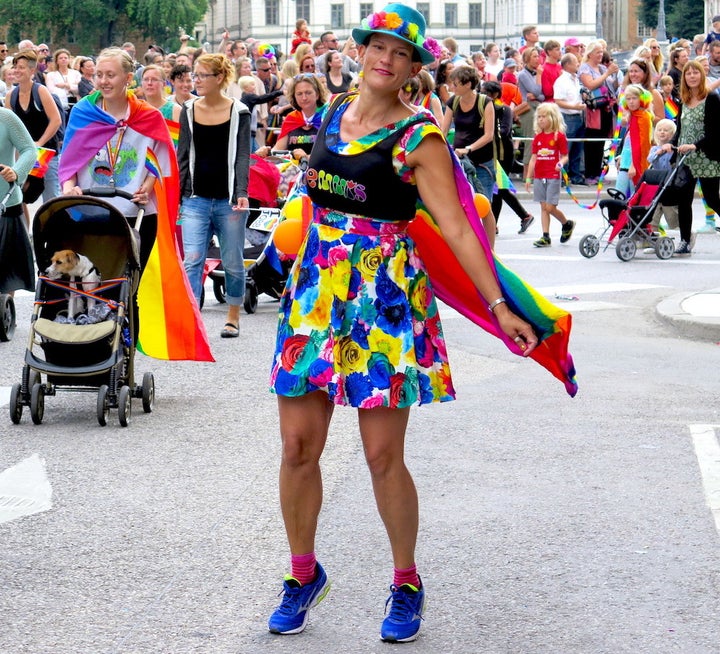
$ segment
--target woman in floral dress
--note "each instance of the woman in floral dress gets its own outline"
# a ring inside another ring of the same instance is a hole
[[[406,230],[414,215],[418,192],[435,218],[442,234],[504,330],[526,354],[538,344],[532,327],[509,310],[482,248],[470,226],[458,198],[451,157],[440,130],[426,112],[418,112],[401,102],[397,93],[409,77],[416,75],[423,63],[432,63],[434,42],[425,39],[425,21],[420,13],[402,4],[393,4],[363,20],[363,28],[352,30],[364,68],[359,93],[339,97],[330,105],[311,154],[306,176],[307,191],[313,205],[313,218],[281,301],[277,341],[271,383],[278,400],[283,453],[280,470],[280,500],[291,553],[291,573],[285,578],[282,602],[268,620],[271,633],[294,634],[304,630],[309,612],[329,591],[328,576],[315,558],[315,535],[322,498],[320,462],[334,405],[355,406],[376,501],[390,540],[394,569],[388,610],[380,631],[383,641],[414,641],[420,628],[425,593],[414,562],[418,524],[418,500],[413,480],[404,462],[404,441],[410,405],[453,400],[454,391],[435,297],[422,262]]]

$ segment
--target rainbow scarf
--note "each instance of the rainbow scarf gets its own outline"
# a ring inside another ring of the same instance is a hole
[[[453,161],[455,182],[460,200],[469,222],[483,249],[504,296],[512,310],[532,325],[540,343],[529,356],[544,367],[563,383],[570,397],[576,395],[578,388],[573,361],[568,349],[572,320],[572,315],[554,305],[504,265],[492,252],[481,220],[474,205],[472,190],[452,149],[448,146]],[[508,349],[515,354],[523,355],[518,345],[501,330],[495,317],[443,238],[434,219],[423,205],[419,202],[415,220],[410,225],[408,232],[415,242],[425,265],[437,296],[446,303],[491,334],[501,339]]]
[[[178,142],[179,142],[180,126],[179,122],[174,121],[171,119],[166,119],[166,123],[175,149],[177,150]]]
[[[145,354],[158,359],[179,360],[214,361],[202,320],[183,267],[175,237],[175,228],[179,203],[178,169],[172,141],[165,121],[155,109],[129,92],[128,98],[130,113],[126,123],[128,127],[156,141],[155,150],[149,150],[144,167],[155,176],[154,191],[158,215],[156,239],[138,288],[138,299],[141,315],[138,349]],[[101,92],[95,91],[78,102],[70,115],[59,170],[60,182],[70,179],[94,157],[116,133],[118,121],[97,105]],[[169,170],[162,170],[160,160],[169,162]]]
[[[653,115],[646,109],[639,109],[630,113],[630,117],[628,125],[629,135],[633,166],[635,170],[635,175],[632,181],[636,188],[639,185],[642,174],[648,167],[648,157],[651,147],[653,123]]]

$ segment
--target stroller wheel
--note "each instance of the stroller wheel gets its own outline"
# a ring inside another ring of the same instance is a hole
[[[213,277],[213,290],[216,300],[221,304],[226,303],[226,296],[225,282],[224,278]]]
[[[674,239],[665,236],[658,239],[655,244],[655,251],[657,257],[663,260],[670,259],[673,255],[675,250]]]
[[[257,308],[258,300],[258,293],[257,288],[254,283],[248,283],[246,287],[243,306],[247,314],[254,314]]]
[[[109,403],[108,398],[109,388],[106,384],[99,386],[97,400],[97,418],[100,426],[106,426],[109,415]]]
[[[143,375],[142,388],[142,402],[143,410],[146,414],[152,412],[153,408],[155,392],[153,373],[148,372]]]
[[[579,243],[579,251],[584,257],[589,258],[596,256],[599,251],[600,243],[599,239],[593,234],[583,236]]]
[[[20,383],[15,383],[12,387],[10,396],[9,407],[11,420],[13,424],[19,424],[21,420],[23,410],[22,395],[21,391],[22,387]]]
[[[129,386],[125,385],[120,388],[118,396],[118,416],[121,427],[128,427],[131,417],[132,410],[131,399],[131,390]]]
[[[34,424],[39,425],[41,424],[44,416],[44,410],[45,390],[43,385],[39,383],[35,383],[32,388],[31,395],[31,404],[30,402],[31,417]]]
[[[14,333],[16,325],[16,312],[13,298],[9,295],[3,293],[0,297],[0,342],[7,342],[11,340]]]
[[[616,248],[616,254],[620,260],[626,262],[631,260],[635,256],[637,248],[635,241],[629,237],[623,237],[618,241]]]

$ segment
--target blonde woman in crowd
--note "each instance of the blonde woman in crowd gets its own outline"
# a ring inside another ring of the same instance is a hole
[[[66,112],[77,101],[79,92],[78,87],[81,78],[81,74],[70,66],[71,55],[67,49],[58,49],[53,56],[55,70],[50,72],[46,72],[45,76],[46,84],[51,93],[54,93],[60,100],[62,105]]]

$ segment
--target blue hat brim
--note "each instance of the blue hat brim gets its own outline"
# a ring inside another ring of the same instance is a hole
[[[390,36],[402,41],[412,46],[418,54],[423,65],[426,65],[434,62],[435,58],[432,53],[413,42],[405,38],[400,36],[395,32],[383,30],[374,30],[355,28],[352,31],[352,37],[357,45],[363,45],[372,34],[382,34]]]

